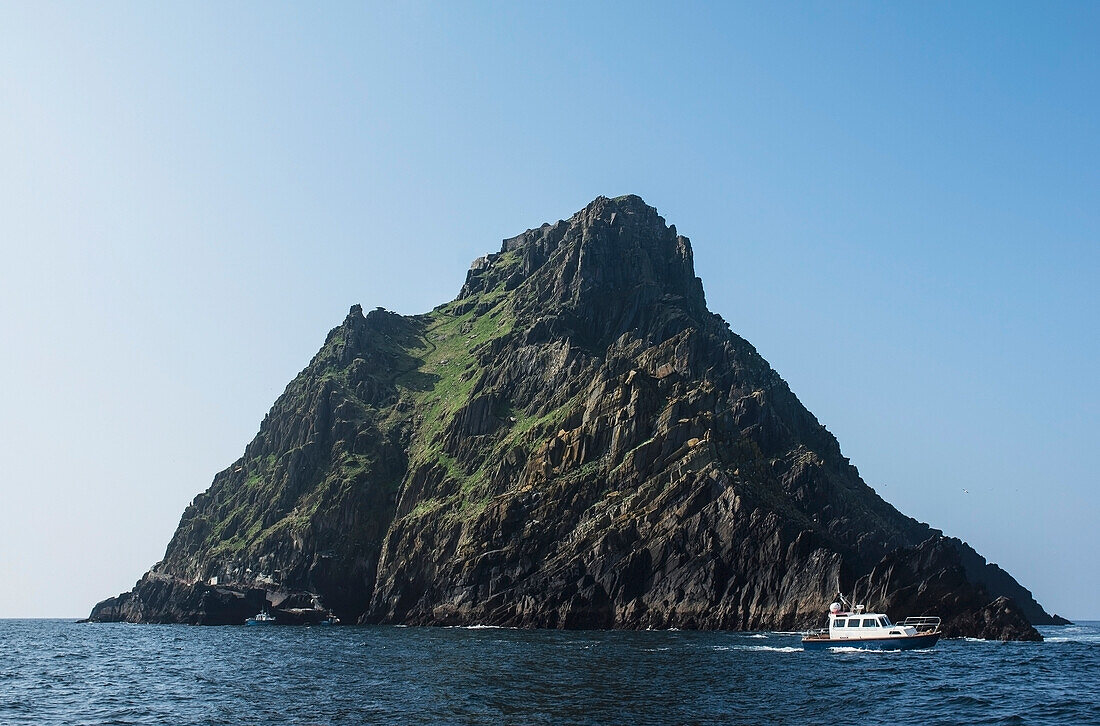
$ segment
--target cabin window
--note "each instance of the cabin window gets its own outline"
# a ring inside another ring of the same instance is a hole
[[[881,617],[877,620],[879,620],[879,625],[882,627],[890,627],[890,623],[886,617]]]
[[[834,627],[845,627],[846,621],[845,619],[838,619],[834,621]]]
[[[866,628],[871,627],[877,627],[877,623],[875,619],[871,618],[865,618],[862,622],[862,626]]]

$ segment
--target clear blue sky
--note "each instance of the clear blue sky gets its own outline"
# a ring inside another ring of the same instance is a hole
[[[871,486],[903,511],[965,540],[1016,576],[1050,610],[1075,618],[1100,618],[1100,478],[1097,473],[1100,262],[1100,5],[1093,3],[554,4],[326,4],[0,3],[0,616],[82,616],[100,598],[123,591],[160,558],[186,503],[242,452],[269,406],[355,302],[417,314],[455,296],[470,261],[522,230],[570,215],[597,195],[639,194],[691,238],[710,306],[759,349],[841,444]]]

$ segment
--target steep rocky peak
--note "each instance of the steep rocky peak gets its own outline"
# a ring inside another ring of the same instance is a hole
[[[477,259],[471,267],[460,297],[465,298],[503,286],[508,291],[524,286],[524,298],[542,310],[565,309],[586,313],[594,309],[603,310],[600,336],[637,328],[659,301],[697,314],[706,309],[701,281],[695,275],[690,241],[682,236],[636,194],[612,198],[600,196],[570,218],[527,231],[503,242],[500,252]]]
[[[330,330],[321,349],[314,357],[310,365],[322,372],[334,365],[346,365],[356,358],[365,356],[369,351],[387,350],[396,345],[416,327],[416,320],[378,307],[364,314],[361,304],[354,304],[341,324]]]
[[[625,195],[619,197],[611,198],[600,196],[574,215],[569,221],[578,223],[584,227],[610,226],[618,222],[621,228],[640,228],[663,232],[669,228],[655,207],[647,205],[642,198],[636,195]],[[675,236],[675,227],[670,229]]]

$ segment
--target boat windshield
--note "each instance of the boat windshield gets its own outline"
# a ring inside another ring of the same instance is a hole
[[[879,616],[879,622],[882,627],[890,627],[891,625],[890,621],[889,621],[888,617],[884,616]]]

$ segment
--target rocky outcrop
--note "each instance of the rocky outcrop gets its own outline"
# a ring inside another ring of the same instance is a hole
[[[119,621],[157,623],[180,623],[200,625],[219,625],[240,624],[266,607],[266,592],[256,587],[247,589],[220,587],[203,583],[186,583],[174,577],[149,573],[138,582],[133,590],[97,604],[88,620],[100,622]]]
[[[858,587],[895,616],[937,610],[952,634],[1029,639],[1048,615],[1014,579],[965,545],[899,513],[864,483],[837,443],[753,347],[708,310],[689,242],[638,197],[599,198],[571,218],[505,240],[499,252],[474,261],[458,298],[422,316],[403,317],[378,309],[365,316],[357,305],[276,403],[242,456],[189,506],[162,562],[130,593],[95,606],[93,619],[196,622],[194,582],[217,581],[244,599],[252,590],[302,592],[345,621],[433,624],[484,623],[533,627],[790,629],[817,623],[838,589]],[[144,582],[178,582],[164,596]]]
[[[967,567],[977,555],[966,545],[955,539],[935,536],[913,548],[900,548],[886,555],[869,574],[859,579],[854,588],[855,596],[874,603],[896,619],[906,616],[940,615],[945,637],[973,637],[998,640],[1042,640],[1018,602],[1003,594],[993,595],[985,583],[973,577]],[[1038,607],[1027,592],[1028,607]]]

